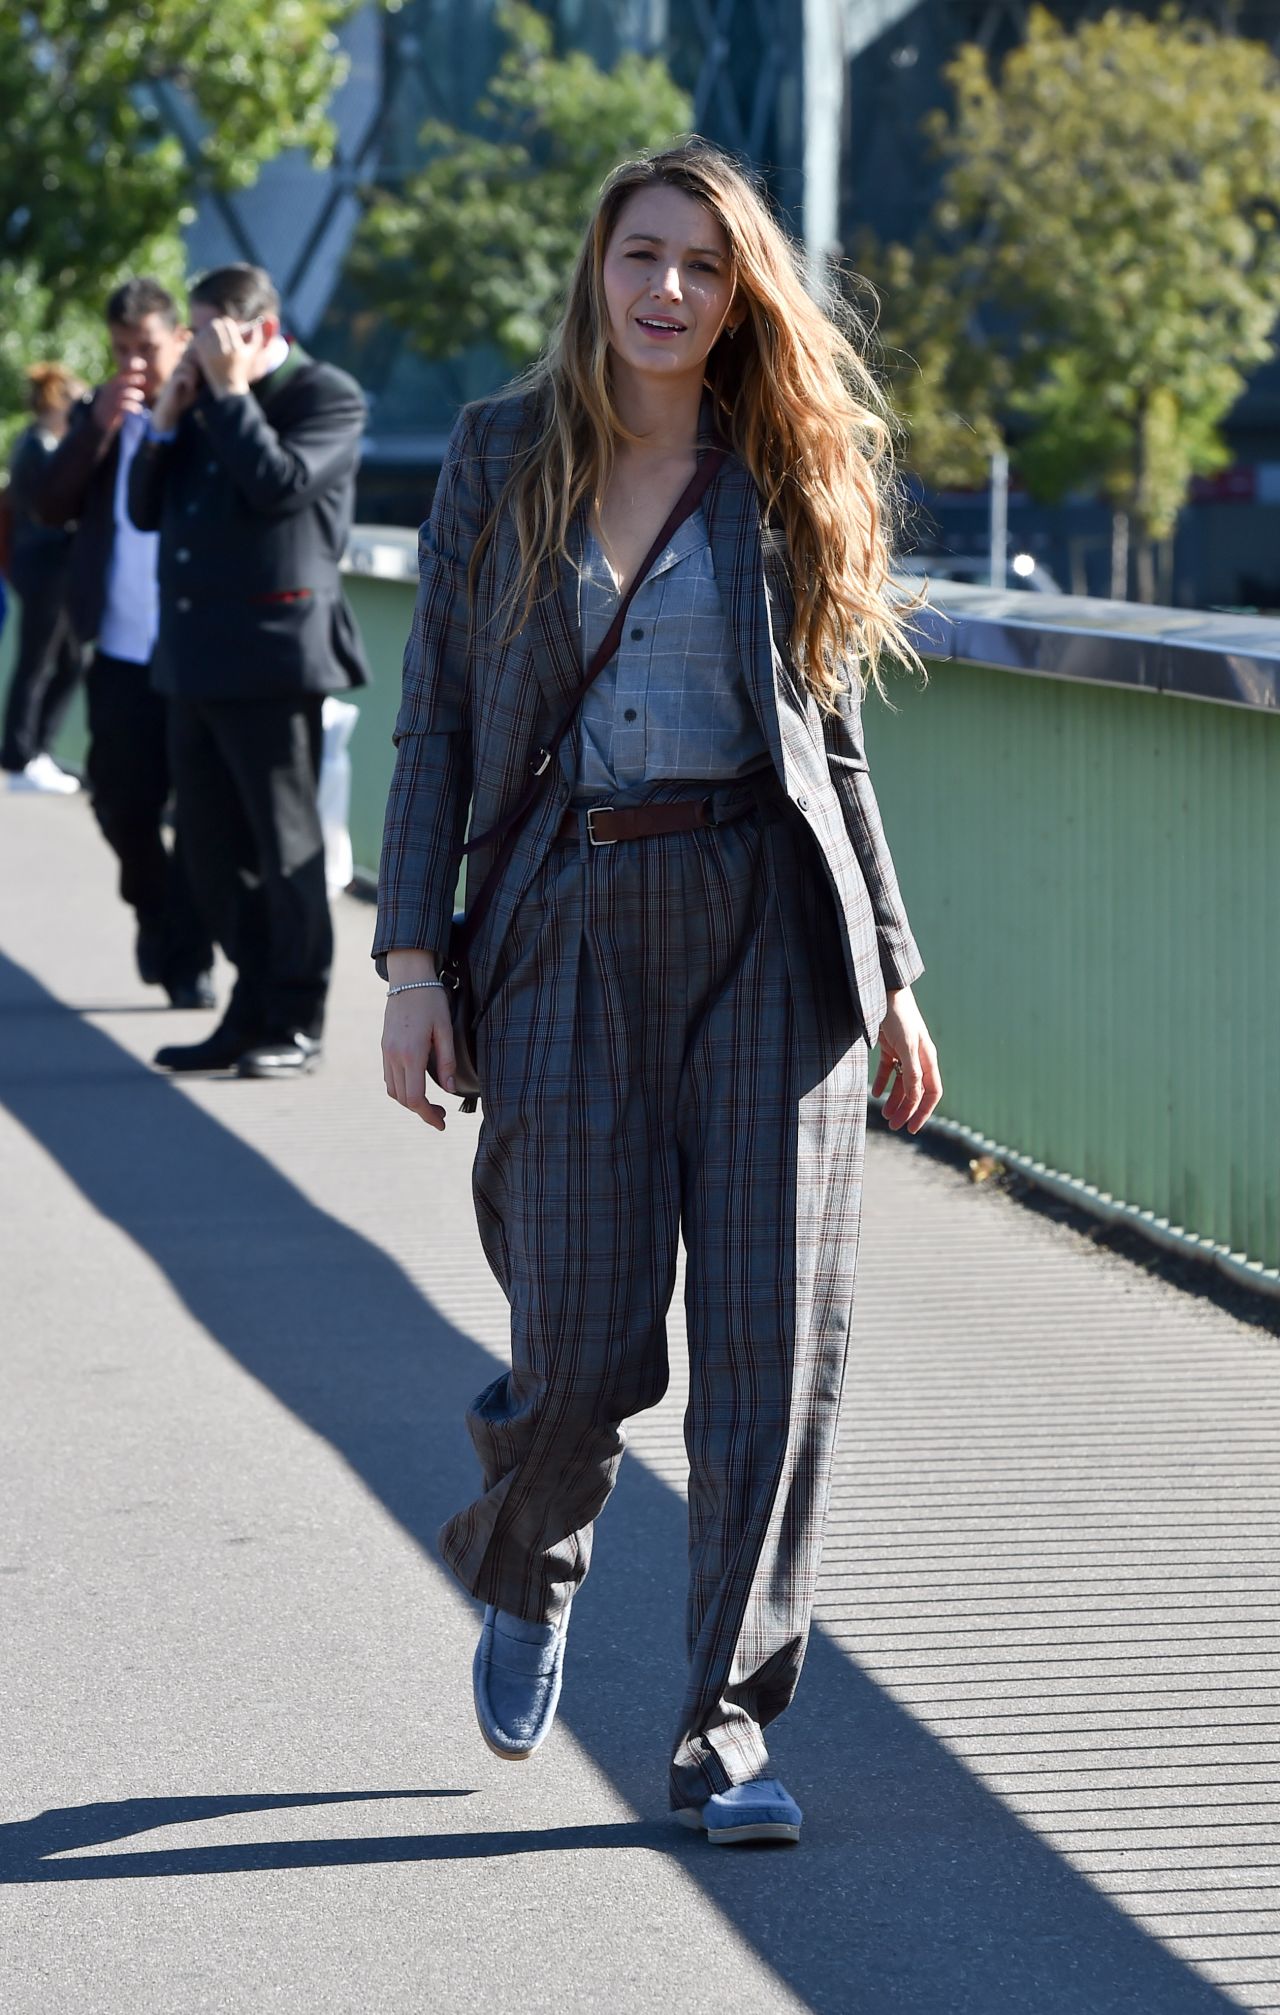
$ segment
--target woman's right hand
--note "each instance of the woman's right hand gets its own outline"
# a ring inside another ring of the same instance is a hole
[[[382,1042],[383,1070],[386,1094],[441,1132],[446,1126],[445,1109],[427,1099],[426,1084],[429,1062],[434,1058],[436,1076],[448,1091],[453,1089],[454,1057],[453,1032],[447,993],[436,987],[417,987],[387,999]]]

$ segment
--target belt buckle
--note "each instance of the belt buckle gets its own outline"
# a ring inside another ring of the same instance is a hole
[[[588,809],[586,815],[587,835],[590,843],[593,847],[610,846],[617,843],[616,839],[598,838],[595,832],[593,822],[597,813],[610,811],[614,807],[598,805]]]

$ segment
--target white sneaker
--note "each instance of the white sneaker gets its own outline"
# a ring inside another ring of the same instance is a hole
[[[8,789],[15,791],[68,795],[77,793],[81,787],[78,779],[61,769],[50,755],[42,752],[31,759],[22,771],[10,773]]]

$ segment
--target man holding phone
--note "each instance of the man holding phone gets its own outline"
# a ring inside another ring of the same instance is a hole
[[[151,666],[158,630],[157,539],[138,531],[128,515],[126,499],[130,467],[146,432],[148,409],[181,360],[190,339],[172,295],[153,278],[136,277],[116,288],[106,306],[106,320],[116,372],[73,410],[67,432],[32,488],[32,509],[44,525],[75,525],[69,560],[69,615],[79,641],[97,644],[86,684],[90,742],[87,770],[95,815],[120,864],[120,892],[137,916],[136,959],[143,981],[164,986],[174,1007],[212,1007],[212,945],[190,887],[180,846],[166,847],[163,826],[170,790],[166,705],[151,685]]]
[[[277,292],[263,269],[238,263],[206,274],[191,290],[191,336],[160,391],[130,476],[129,509],[138,528],[159,533],[160,612],[155,681],[167,698],[179,828],[202,909],[238,976],[224,1020],[203,1043],[162,1048],[155,1063],[178,1072],[232,1069],[247,1077],[293,1077],[311,1069],[319,1055],[333,946],[317,800],[323,695],[365,683],[367,672],[358,634],[340,586],[339,567],[351,525],[366,402],[354,380],[284,340]]]

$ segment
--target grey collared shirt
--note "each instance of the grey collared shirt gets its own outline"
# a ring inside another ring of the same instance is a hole
[[[587,694],[580,710],[581,741],[575,797],[585,803],[658,780],[728,781],[768,765],[768,751],[725,620],[704,517],[700,510],[680,526],[636,592],[629,608],[619,650]],[[596,539],[587,532],[576,578],[583,670],[613,619],[619,597],[616,582]]]

